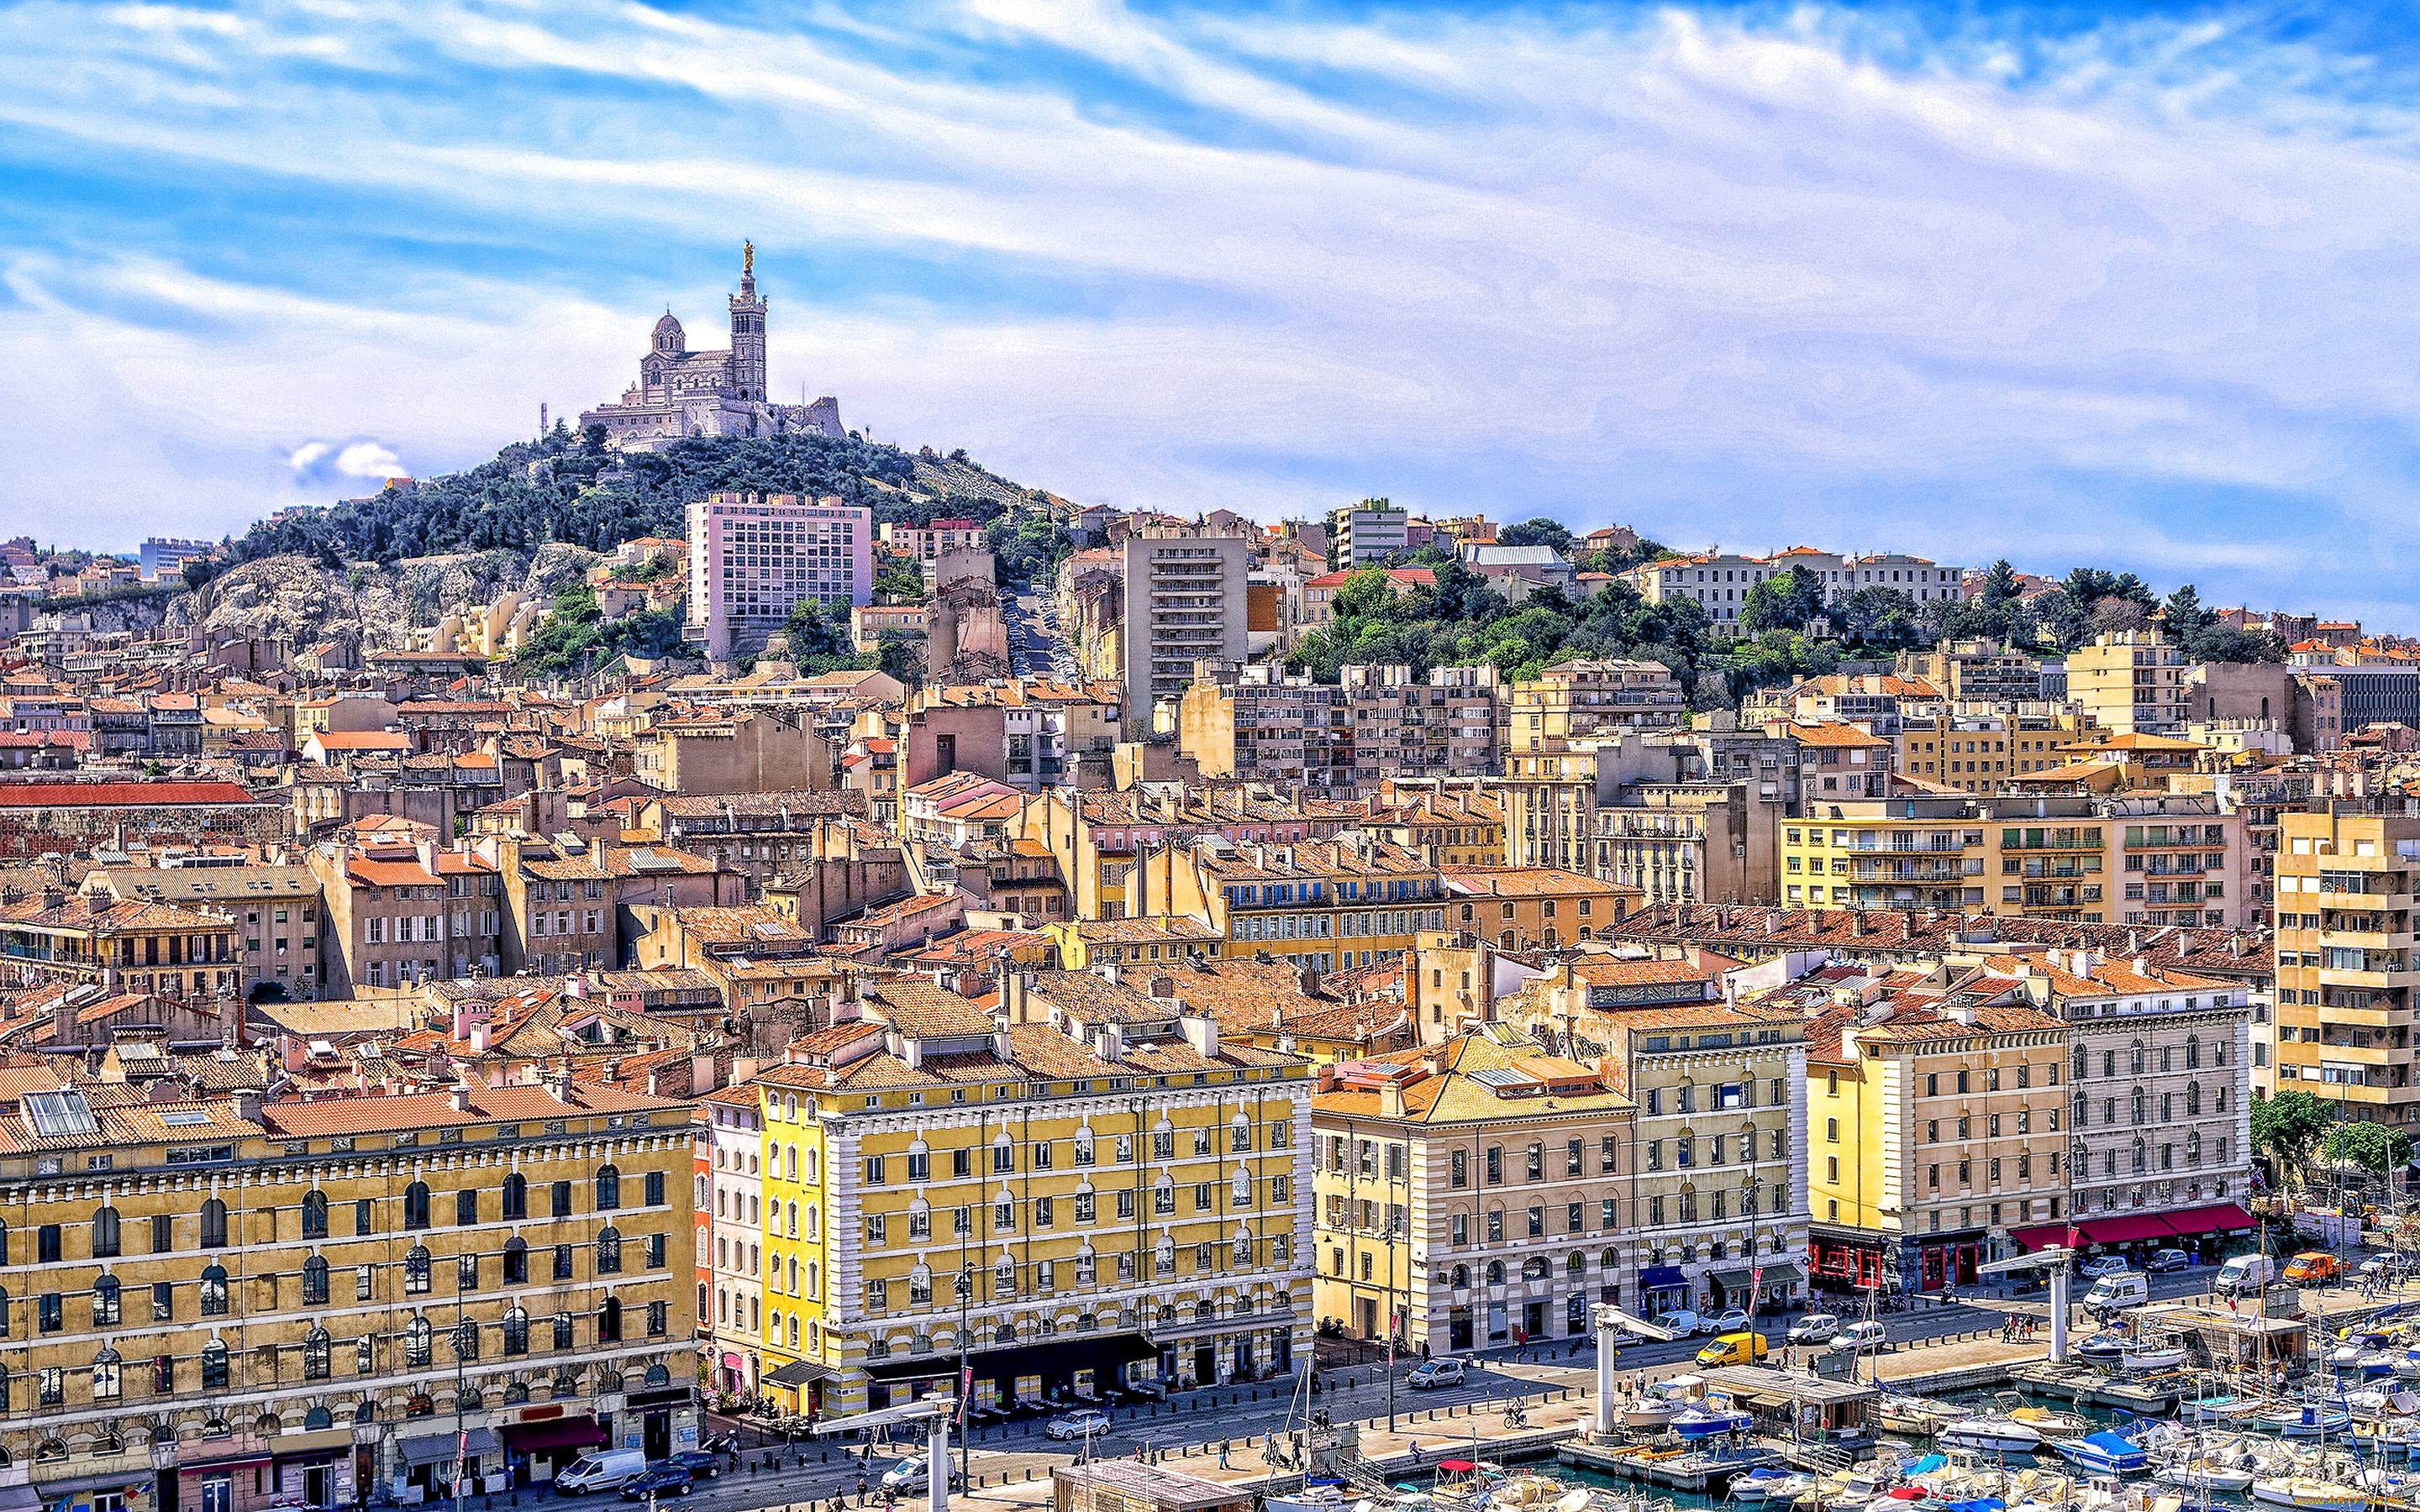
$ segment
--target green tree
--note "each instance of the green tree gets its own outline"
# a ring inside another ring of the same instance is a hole
[[[2333,1112],[2325,1102],[2305,1089],[2283,1089],[2267,1098],[2254,1100],[2249,1112],[2251,1136],[2255,1147],[2269,1153],[2276,1163],[2281,1180],[2294,1180],[2334,1121]]]
[[[2410,1164],[2413,1150],[2412,1141],[2405,1134],[2376,1122],[2362,1120],[2338,1121],[2327,1134],[2320,1152],[2331,1161],[2349,1162],[2381,1177]]]
[[[1580,542],[1571,531],[1559,522],[1546,517],[1536,517],[1527,521],[1503,527],[1498,533],[1498,544],[1506,547],[1548,546],[1568,559]]]
[[[876,658],[856,653],[849,630],[848,608],[845,602],[802,599],[796,604],[784,628],[790,650],[790,658],[804,677],[834,671],[866,670],[876,664]]]
[[[1825,609],[1823,583],[1815,573],[1802,564],[1750,588],[1741,617],[1742,627],[1753,637],[1774,630],[1802,630]]]
[[[2211,623],[2212,617],[2202,608],[2195,587],[2189,583],[2180,586],[2170,594],[2162,609],[2162,625],[2167,634],[2181,644],[2188,644]]]
[[[2209,625],[2190,640],[2187,646],[2187,657],[2195,662],[2282,663],[2289,650],[2284,639],[2271,632],[2250,630],[2238,625],[2219,622]]]

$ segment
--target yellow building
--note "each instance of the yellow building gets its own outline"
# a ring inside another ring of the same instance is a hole
[[[1480,1030],[1433,1045],[1324,1069],[1312,1110],[1317,1193],[1315,1312],[1358,1338],[1385,1338],[1392,1322],[1401,1349],[1445,1352],[1588,1334],[1593,1303],[1621,1304],[1630,1277],[1622,1244],[1634,1210],[1635,1106],[1590,1066],[1551,1056],[1514,1037]]]
[[[1644,900],[1638,888],[1551,868],[1474,867],[1449,866],[1443,870],[1450,928],[1494,938],[1501,949],[1552,949],[1594,936]]]
[[[1170,915],[1203,917],[1227,940],[1230,954],[1264,953],[1320,973],[1366,966],[1407,953],[1417,931],[1444,929],[1448,903],[1438,869],[1417,853],[1356,830],[1326,841],[1236,846],[1214,837],[1187,847],[1163,846],[1141,857],[1136,876],[1137,907],[1144,917]]]
[[[627,1443],[657,1456],[695,1443],[688,1105],[593,1086],[520,1087],[300,1103],[149,1101],[125,1085],[61,1088],[49,1067],[10,1071],[0,1180],[8,1186],[6,1330],[0,1330],[0,1443],[47,1504],[81,1504],[97,1512],[172,1504],[240,1512],[289,1495],[331,1505],[447,1483],[466,1434],[471,1488],[499,1490],[547,1475],[589,1444]]]
[[[1057,964],[1068,970],[1088,970],[1100,964],[1144,967],[1193,959],[1217,960],[1225,953],[1225,937],[1205,920],[1183,916],[1162,916],[1146,918],[1090,919],[1045,923],[1039,933],[1057,950]]]
[[[2275,856],[2276,979],[2273,1044],[2256,1043],[2254,1076],[2261,1096],[2284,1090],[2312,1090],[2353,1117],[2402,1126],[2420,1122],[2420,1084],[2411,1074],[2410,1022],[2414,984],[2420,984],[2412,916],[2414,872],[2420,870],[2420,823],[2408,818],[2346,813],[2280,814],[2281,845]]]
[[[1977,1264],[2001,1257],[2011,1231],[2061,1220],[2068,1185],[2061,1078],[2067,1035],[2046,978],[1998,965],[1934,965],[1928,969],[1835,965],[1754,999],[1756,1006],[1793,1008],[1807,1014],[1808,1192],[1816,1286],[1835,1290],[1872,1284],[1887,1273],[1922,1291],[1974,1282]]]
[[[1299,1246],[1310,1219],[1309,1080],[1302,1057],[1222,1042],[1216,1021],[1187,1008],[1178,976],[1047,972],[1007,975],[998,1014],[922,981],[890,981],[835,1008],[837,1022],[793,1043],[788,1061],[757,1076],[765,1115],[765,1381],[778,1402],[797,1410],[858,1411],[955,1376],[964,1351],[978,1402],[1078,1399],[1147,1377],[1177,1388],[1283,1375],[1310,1340],[1309,1261]]]

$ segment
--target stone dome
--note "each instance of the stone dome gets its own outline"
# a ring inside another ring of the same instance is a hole
[[[680,351],[685,347],[685,332],[676,318],[668,311],[655,325],[652,334],[652,343],[658,350]]]

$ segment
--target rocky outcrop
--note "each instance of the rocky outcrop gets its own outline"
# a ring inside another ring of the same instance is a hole
[[[442,617],[483,608],[513,589],[543,599],[580,579],[597,556],[576,547],[549,544],[528,558],[509,549],[402,560],[390,566],[367,562],[336,571],[301,556],[267,557],[244,563],[209,581],[198,594],[180,595],[167,606],[167,624],[184,625],[196,622],[215,634],[285,640],[299,647],[349,637],[372,650],[405,646],[411,630],[433,625]]]

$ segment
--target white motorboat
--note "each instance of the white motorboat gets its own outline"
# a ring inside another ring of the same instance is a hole
[[[1807,1473],[1786,1471],[1765,1465],[1735,1478],[1730,1484],[1729,1494],[1731,1499],[1742,1502],[1785,1504],[1793,1502],[1816,1487],[1816,1477]]]
[[[2032,1452],[2041,1447],[2044,1436],[2040,1428],[2007,1415],[1993,1412],[1946,1425],[1936,1435],[1936,1442],[1943,1445],[1986,1452]]]
[[[2242,1492],[2249,1489],[2256,1477],[2254,1472],[2247,1468],[2224,1468],[2205,1460],[2171,1462],[2155,1471],[2152,1478],[2160,1483],[2186,1489],[2203,1491]]]
[[[2130,1346],[2121,1350],[2120,1362],[2125,1370],[2146,1372],[2175,1369],[2184,1365],[2189,1358],[2188,1350],[2180,1344],[2172,1343],[2148,1344]]]

